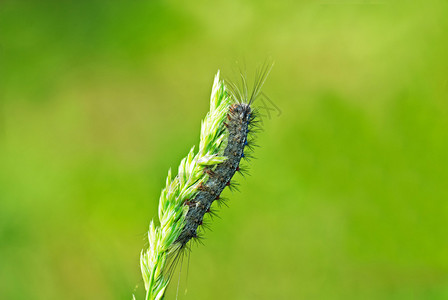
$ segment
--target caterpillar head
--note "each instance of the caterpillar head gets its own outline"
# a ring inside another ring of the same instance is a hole
[[[245,122],[249,122],[251,119],[251,115],[252,111],[249,103],[238,103],[233,105],[232,104],[231,110],[230,108],[231,113],[239,119],[245,121]]]

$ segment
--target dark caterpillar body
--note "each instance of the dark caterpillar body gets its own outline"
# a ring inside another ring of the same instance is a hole
[[[238,103],[231,106],[227,115],[228,122],[224,123],[228,131],[228,141],[223,155],[227,157],[227,160],[217,166],[213,169],[205,169],[209,177],[208,181],[199,185],[199,190],[194,199],[185,201],[184,205],[188,205],[189,209],[185,218],[185,226],[176,241],[184,248],[190,239],[197,237],[198,226],[202,225],[204,216],[208,212],[210,212],[210,208],[213,202],[220,199],[219,196],[226,186],[230,186],[230,181],[236,171],[239,171],[240,158],[245,157],[244,149],[248,142],[249,127],[254,120],[254,114],[249,103]]]

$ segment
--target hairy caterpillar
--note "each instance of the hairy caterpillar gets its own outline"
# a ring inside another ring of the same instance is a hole
[[[244,148],[249,144],[248,140],[249,126],[253,126],[255,119],[255,115],[252,111],[250,103],[238,103],[231,106],[227,115],[228,122],[224,123],[228,131],[228,141],[224,153],[228,160],[221,163],[214,168],[208,168],[205,172],[209,175],[209,179],[205,184],[200,184],[198,194],[191,200],[186,200],[185,205],[188,205],[189,209],[185,217],[185,225],[177,240],[183,248],[191,238],[197,237],[197,232],[198,226],[202,225],[205,213],[209,212],[212,204],[215,200],[219,200],[220,195],[224,188],[231,184],[231,180],[236,171],[239,171],[239,166],[241,158],[245,157]]]
[[[170,169],[166,182],[166,186],[162,191],[159,202],[159,214],[160,226],[156,226],[151,222],[148,234],[149,248],[141,254],[141,268],[147,294],[146,299],[162,299],[176,265],[184,250],[189,248],[189,241],[199,238],[198,230],[204,227],[204,216],[208,213],[213,213],[211,206],[214,201],[222,202],[221,194],[225,187],[236,187],[232,178],[236,172],[245,173],[245,169],[240,166],[241,159],[247,159],[251,157],[249,152],[253,149],[253,135],[259,125],[257,118],[257,112],[252,104],[259,94],[270,69],[266,66],[257,76],[251,93],[249,94],[245,77],[241,76],[241,85],[219,80],[219,71],[215,78],[210,101],[210,110],[201,124],[201,132],[199,148],[195,155],[193,147],[188,155],[181,161],[178,174],[172,178]]]
[[[231,180],[236,172],[242,172],[245,170],[240,168],[240,161],[245,158],[247,159],[251,156],[248,152],[253,150],[253,141],[250,136],[258,126],[257,113],[252,104],[259,94],[270,69],[266,68],[257,75],[253,89],[249,97],[248,89],[245,77],[241,76],[242,82],[240,87],[235,84],[227,81],[229,93],[235,103],[230,106],[226,116],[227,120],[223,124],[228,132],[227,145],[223,155],[228,158],[223,162],[215,166],[208,167],[204,170],[208,175],[209,179],[204,183],[199,184],[197,193],[193,199],[186,199],[184,205],[188,205],[188,211],[185,217],[185,225],[176,241],[180,245],[180,249],[184,248],[189,241],[194,238],[198,238],[198,227],[203,225],[203,218],[206,213],[210,213],[211,206],[214,201],[221,201],[220,195],[226,186],[232,187]],[[246,146],[249,150],[245,150]]]

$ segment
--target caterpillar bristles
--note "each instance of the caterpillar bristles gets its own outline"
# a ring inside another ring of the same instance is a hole
[[[252,121],[249,125],[249,131],[252,132],[257,132],[257,133],[261,131],[262,131],[262,124],[258,120],[256,121]]]
[[[163,270],[163,275],[166,277],[171,278],[174,273],[175,269],[176,269],[179,262],[183,258],[185,251],[189,251],[191,250],[188,246],[184,248],[174,252],[168,253],[166,263],[167,267]]]
[[[222,218],[217,214],[217,210],[215,209],[210,208],[207,212],[206,210],[207,215],[211,218],[209,219],[213,219],[212,220],[216,217],[220,219]]]
[[[195,236],[191,237],[190,241],[191,240],[197,247],[200,243],[200,245],[204,245],[204,242],[203,241],[205,238],[203,234],[204,233],[198,232],[197,232]]]
[[[239,183],[234,181],[235,180],[231,181],[228,185],[228,187],[231,192],[238,191],[238,192],[240,191],[239,188]]]
[[[253,159],[253,149],[258,146],[253,142],[257,132],[262,131],[262,121],[257,110],[251,106],[261,92],[261,88],[271,68],[266,66],[257,73],[251,92],[249,90],[246,77],[241,74],[240,84],[219,80],[219,71],[214,80],[210,102],[210,110],[201,124],[201,134],[198,150],[195,154],[193,146],[188,155],[181,161],[176,177],[172,177],[170,169],[166,181],[166,187],[162,190],[159,202],[158,213],[161,226],[155,226],[154,221],[150,223],[148,234],[149,248],[141,253],[141,269],[146,291],[146,300],[159,300],[163,299],[170,280],[179,262],[183,260],[184,254],[191,251],[191,244],[202,244],[203,234],[206,230],[211,230],[209,220],[219,216],[212,206],[215,201],[215,207],[228,206],[227,199],[220,195],[227,186],[231,192],[238,190],[239,185],[233,178],[236,171],[244,176],[248,175],[247,166],[241,166],[242,160],[248,161]],[[205,219],[205,215],[209,215],[211,219]]]
[[[240,165],[237,170],[238,173],[244,178],[246,178],[246,176],[250,175],[248,169],[248,167],[244,166],[242,166]]]
[[[199,229],[200,230],[203,232],[208,231],[212,231],[212,229],[210,225],[210,222],[208,220],[204,219],[201,222]]]
[[[228,198],[219,196],[215,200],[219,208],[220,208],[224,206],[229,207],[228,203],[226,203],[230,200]]]
[[[253,156],[249,150],[242,158],[243,160],[244,158],[244,161],[251,163],[253,159],[254,160],[257,158],[254,155]]]
[[[251,140],[247,141],[247,142],[245,146],[247,147],[245,148],[249,150],[249,152],[252,152],[256,149],[254,148],[258,148],[261,147],[252,140]]]

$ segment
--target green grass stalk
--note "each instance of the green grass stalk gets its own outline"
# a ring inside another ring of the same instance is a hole
[[[231,103],[229,94],[226,90],[224,82],[220,80],[218,71],[214,81],[210,101],[210,110],[201,124],[201,131],[199,149],[195,155],[193,147],[187,156],[182,160],[178,169],[178,174],[173,178],[170,168],[166,181],[166,187],[162,190],[159,202],[158,213],[160,225],[156,226],[153,220],[150,224],[148,235],[149,245],[148,249],[142,251],[140,260],[141,270],[146,292],[146,300],[158,300],[163,298],[170,280],[171,272],[167,269],[170,267],[169,256],[174,257],[180,249],[181,245],[177,240],[185,224],[185,217],[188,207],[183,203],[188,199],[192,199],[198,191],[198,186],[208,179],[208,175],[204,172],[204,168],[221,163],[227,159],[222,155],[226,146],[225,140],[226,132],[223,128],[225,119]]]

